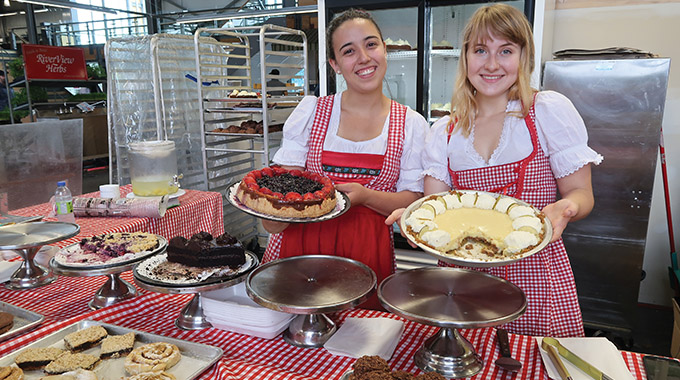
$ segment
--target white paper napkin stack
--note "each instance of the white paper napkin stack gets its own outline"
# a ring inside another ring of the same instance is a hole
[[[386,360],[390,359],[396,347],[404,328],[404,322],[387,318],[360,318],[348,317],[334,335],[326,342],[324,346],[331,354],[358,358],[365,355],[377,355]]]
[[[288,326],[295,315],[272,310],[256,304],[246,293],[245,284],[243,282],[228,288],[203,293],[203,309],[206,319],[216,328],[267,339],[271,339],[282,333]]]
[[[11,261],[13,262],[5,261],[0,261],[0,283],[3,283],[9,280],[14,272],[18,269],[22,262],[23,261]]]

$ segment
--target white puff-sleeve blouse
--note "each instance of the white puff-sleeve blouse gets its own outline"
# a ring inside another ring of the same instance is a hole
[[[506,115],[498,145],[487,162],[474,148],[474,127],[466,138],[458,128],[452,135],[447,144],[447,128],[450,120],[448,116],[440,119],[431,127],[425,143],[428,148],[423,153],[423,175],[427,175],[442,181],[451,187],[451,180],[447,167],[448,163],[453,171],[459,171],[501,165],[518,161],[528,156],[533,148],[530,135],[523,118]],[[563,95],[553,91],[538,92],[535,102],[536,125],[539,141],[544,152],[549,159],[553,174],[558,179],[573,173],[589,163],[599,164],[604,158],[587,145],[588,139],[586,127],[581,117],[569,99]],[[506,112],[519,111],[521,108],[519,100],[509,101]]]
[[[306,167],[307,156],[309,148],[308,144],[316,109],[317,97],[306,95],[286,121],[283,130],[283,138],[281,146],[273,158],[274,163],[281,165]],[[407,190],[417,192],[423,192],[423,181],[421,161],[421,156],[428,127],[426,120],[418,113],[408,108],[406,115],[403,152],[401,159],[400,174],[396,185],[397,191]],[[389,114],[386,119],[381,134],[373,139],[364,141],[353,141],[337,136],[340,118],[342,93],[335,94],[331,116],[324,144],[324,150],[345,153],[386,154],[389,126]]]

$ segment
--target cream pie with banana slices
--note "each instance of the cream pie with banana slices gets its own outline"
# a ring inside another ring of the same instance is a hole
[[[403,227],[409,237],[416,242],[434,250],[445,256],[456,257],[468,260],[485,261],[505,261],[509,259],[519,259],[543,243],[548,233],[548,221],[543,213],[517,199],[497,194],[479,191],[452,191],[431,195],[414,203],[420,205],[412,208],[410,213],[404,216]]]

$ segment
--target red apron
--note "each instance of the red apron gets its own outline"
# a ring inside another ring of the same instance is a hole
[[[350,258],[362,262],[376,272],[378,284],[385,278],[395,272],[396,266],[394,255],[393,234],[392,228],[384,223],[386,217],[364,206],[353,206],[344,214],[337,218],[318,223],[290,224],[283,233],[271,235],[267,249],[263,258],[263,263],[280,258],[314,254],[326,254]],[[324,151],[323,146],[333,105],[334,96],[319,97],[310,137],[307,161],[307,170],[327,176],[337,183],[357,182],[372,190],[395,192],[399,175],[400,163],[403,147],[406,107],[393,101],[391,105],[387,148],[385,155],[344,153]],[[375,296],[362,307],[380,308],[377,298]]]
[[[562,239],[550,244],[540,252],[508,266],[488,268],[470,268],[504,278],[521,288],[525,293],[528,303],[527,310],[522,317],[506,325],[507,329],[513,333],[526,335],[560,337],[584,337],[583,324],[572,269]],[[454,189],[470,189],[508,194],[531,204],[540,209],[556,201],[557,186],[548,158],[542,150],[535,125],[535,111],[533,105],[525,121],[531,136],[534,151],[523,160],[507,164],[460,171],[453,171],[449,168]],[[449,131],[449,139],[452,129],[453,125]]]

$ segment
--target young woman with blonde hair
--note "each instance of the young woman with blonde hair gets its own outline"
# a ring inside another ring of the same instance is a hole
[[[538,92],[530,87],[530,75],[534,68],[534,48],[531,28],[524,14],[510,5],[497,3],[477,9],[464,30],[463,43],[452,103],[451,115],[438,120],[429,131],[423,156],[425,195],[455,189],[467,189],[507,194],[525,201],[542,210],[552,223],[554,230],[553,241],[542,251],[510,265],[491,268],[475,268],[506,279],[520,287],[527,296],[528,306],[524,315],[506,326],[512,333],[559,337],[585,335],[573,275],[561,235],[568,222],[583,218],[589,214],[594,204],[591,182],[591,163],[599,164],[603,157],[587,146],[587,131],[582,119],[570,101],[561,94],[551,91]],[[395,221],[401,212],[395,211],[386,223]]]

